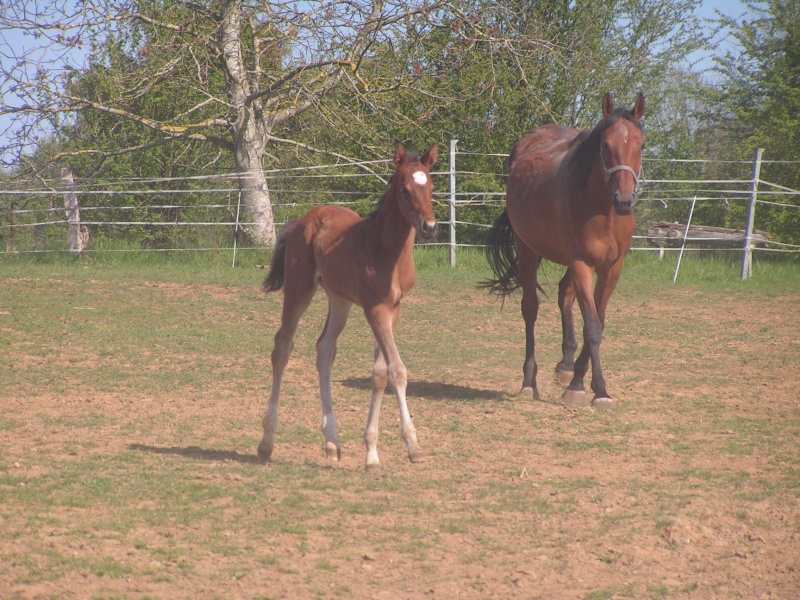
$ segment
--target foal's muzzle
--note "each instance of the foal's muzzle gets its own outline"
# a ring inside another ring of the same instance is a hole
[[[438,230],[438,222],[434,219],[429,220],[423,220],[418,228],[418,232],[421,237],[426,240],[432,239],[436,234]]]

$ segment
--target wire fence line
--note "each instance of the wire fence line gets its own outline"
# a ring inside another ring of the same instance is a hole
[[[238,173],[224,173],[174,178],[134,178],[87,182],[75,181],[76,209],[89,218],[78,221],[89,241],[82,252],[186,252],[258,248],[236,239],[248,223],[239,201]],[[688,223],[679,245],[659,244],[646,232],[649,225],[659,221],[684,222],[691,206],[704,206],[704,211],[733,224],[746,235],[769,221],[767,213],[800,211],[800,193],[790,187],[745,174],[738,178],[705,176],[725,165],[751,167],[752,161],[715,161],[700,159],[644,159],[644,172],[658,172],[660,176],[644,179],[637,214],[638,229],[634,238],[635,251],[743,252],[743,245],[722,245],[726,238],[693,237]],[[448,168],[432,173],[436,190],[433,200],[443,232],[435,245],[450,247],[453,265],[456,248],[481,246],[485,233],[504,205],[507,154],[458,151],[453,140]],[[272,210],[278,227],[317,204],[337,204],[364,213],[375,207],[391,173],[389,160],[347,164],[334,164],[267,171]],[[64,209],[67,191],[57,179],[37,189],[0,189],[0,240],[7,253],[41,253],[68,252],[66,229],[75,225],[77,212]],[[766,246],[751,246],[749,252],[800,253],[800,245],[773,239]],[[789,161],[761,161],[758,166],[797,164]],[[357,170],[365,165],[374,170],[374,175]],[[673,177],[668,176],[672,167],[681,171]],[[746,222],[747,213],[753,212],[753,223]],[[698,173],[687,173],[686,169],[696,169]]]

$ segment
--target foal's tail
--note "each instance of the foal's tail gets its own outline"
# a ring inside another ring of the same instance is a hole
[[[480,287],[488,289],[490,293],[499,295],[504,298],[520,287],[518,267],[518,257],[513,230],[506,210],[504,210],[496,220],[487,237],[485,248],[486,258],[496,278],[482,281]]]
[[[263,290],[266,292],[278,291],[283,287],[285,275],[285,263],[286,245],[287,239],[294,227],[295,223],[293,220],[283,226],[278,236],[270,266],[270,271],[263,284]]]

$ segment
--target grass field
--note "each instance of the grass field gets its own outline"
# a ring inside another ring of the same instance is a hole
[[[334,398],[344,456],[340,463],[324,460],[313,348],[325,318],[324,296],[319,294],[300,326],[285,382],[273,464],[258,466],[255,454],[270,378],[269,356],[282,296],[261,293],[263,255],[242,256],[239,268],[230,268],[230,257],[63,260],[0,259],[0,598],[716,598],[793,598],[800,587],[800,273],[798,264],[756,264],[753,279],[741,282],[734,262],[685,258],[677,284],[671,284],[674,262],[633,254],[609,309],[603,352],[607,383],[616,405],[609,412],[564,408],[551,372],[560,355],[556,267],[546,273],[537,340],[541,402],[518,398],[524,342],[517,297],[503,305],[475,287],[489,273],[480,255],[461,251],[457,269],[446,267],[443,253],[418,249],[418,285],[404,303],[396,342],[409,371],[409,403],[427,462],[408,463],[393,398],[384,400],[379,447],[383,470],[365,474],[362,435],[368,407],[372,341],[363,317],[355,309],[341,339],[334,369]]]

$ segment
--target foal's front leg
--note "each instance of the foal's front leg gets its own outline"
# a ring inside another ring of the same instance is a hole
[[[371,393],[370,404],[367,422],[363,437],[366,447],[366,471],[378,470],[380,463],[377,451],[377,446],[379,435],[379,421],[382,399],[388,380],[388,369],[383,353],[378,342],[374,339],[374,361],[371,382]]]
[[[328,458],[341,460],[341,449],[338,442],[336,419],[333,410],[331,384],[331,378],[332,366],[335,359],[338,339],[346,324],[352,304],[345,300],[328,295],[329,309],[324,329],[317,343],[317,356],[316,363],[319,376],[322,414],[322,422],[321,427],[326,443],[325,453]]]
[[[364,436],[367,447],[367,469],[371,470],[379,465],[377,453],[378,423],[382,394],[388,380],[395,389],[401,420],[401,436],[407,447],[410,462],[422,462],[425,456],[418,443],[416,430],[411,418],[407,404],[406,394],[407,382],[407,370],[398,353],[393,336],[393,332],[399,318],[399,306],[388,312],[383,306],[371,311],[366,311],[368,321],[373,331],[376,346],[370,411]]]

